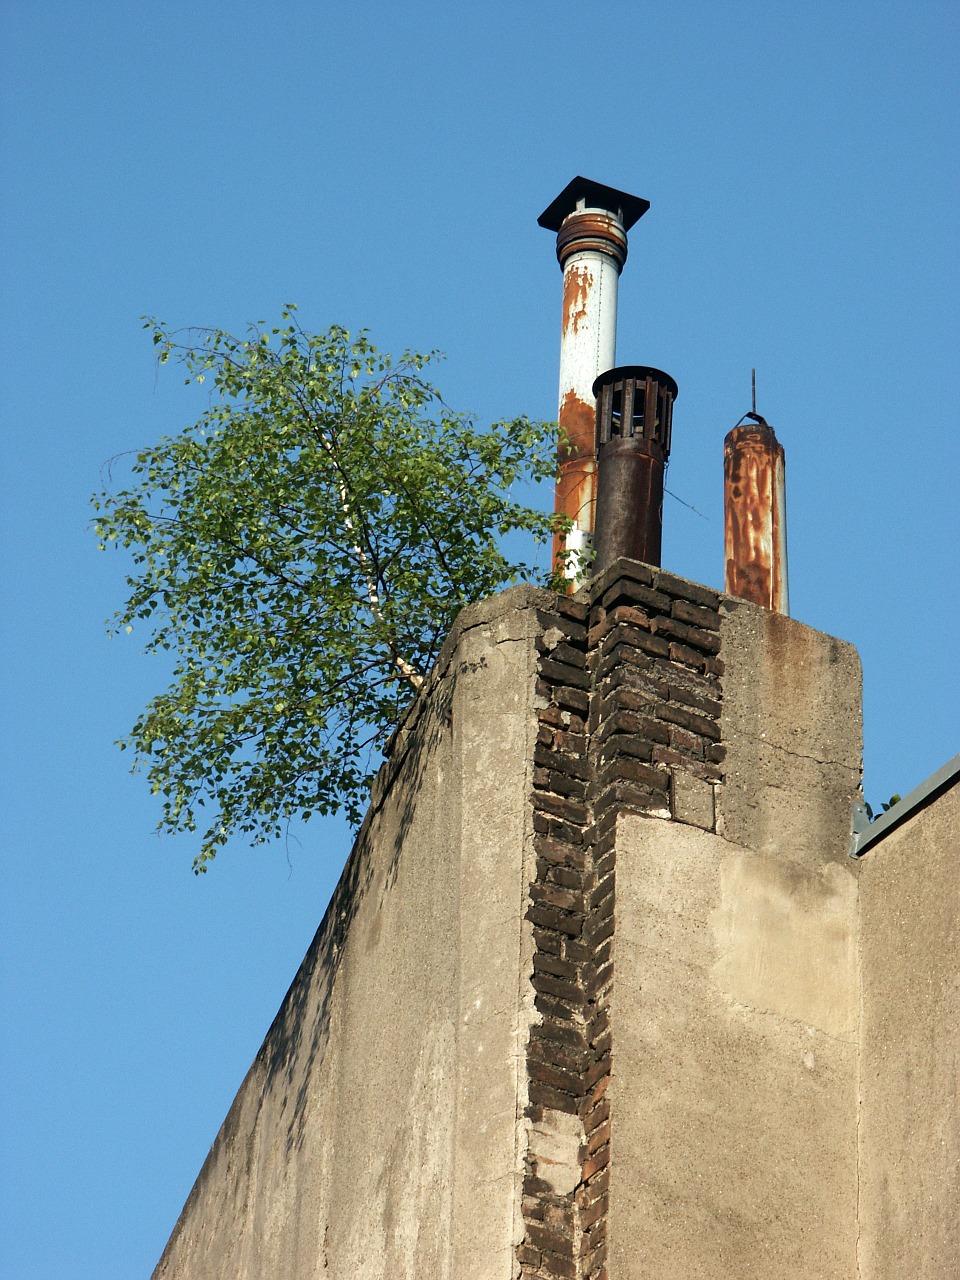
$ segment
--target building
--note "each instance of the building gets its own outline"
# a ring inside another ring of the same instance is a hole
[[[777,535],[756,541],[751,588],[775,607],[691,583],[629,554],[632,538],[651,538],[650,504],[633,521],[603,506],[625,481],[656,493],[657,450],[670,449],[665,374],[631,365],[605,404],[642,439],[621,470],[578,438],[557,497],[573,518],[570,596],[520,586],[463,611],[379,774],[368,815],[316,937],[226,1119],[155,1272],[155,1280],[342,1280],[556,1280],[777,1276],[877,1280],[953,1275],[960,1257],[960,1128],[956,1112],[960,1010],[960,756],[865,834],[861,829],[861,673],[855,649],[787,617]],[[560,248],[565,275],[564,336],[596,332],[591,279],[566,287],[578,260]],[[575,404],[598,370],[561,358],[561,403]],[[588,183],[585,232],[602,243],[605,228],[590,200],[611,190]],[[783,499],[770,484],[757,512],[775,531]],[[596,532],[599,572],[582,582],[582,551]],[[598,212],[624,225],[623,206]],[[761,489],[777,468],[753,470]],[[560,243],[572,215],[559,210]]]

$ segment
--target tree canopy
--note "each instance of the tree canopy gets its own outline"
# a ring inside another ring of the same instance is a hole
[[[521,418],[480,429],[472,417],[450,411],[423,371],[436,356],[407,353],[396,361],[338,326],[316,335],[302,330],[290,305],[275,328],[259,323],[238,338],[218,329],[171,332],[160,322],[147,321],[161,363],[182,361],[188,382],[210,382],[208,406],[194,425],[134,454],[127,486],[95,495],[95,528],[102,547],[114,542],[132,553],[128,600],[112,623],[119,631],[147,625],[147,652],[172,651],[173,682],[147,706],[124,742],[162,800],[160,829],[201,833],[193,870],[202,872],[221,846],[238,832],[255,844],[282,834],[290,820],[343,810],[354,824],[361,818],[383,747],[433,664],[454,616],[464,606],[517,580],[538,576],[532,562],[510,556],[503,537],[519,530],[544,543],[563,521],[517,501],[516,484],[554,476],[557,426]]]

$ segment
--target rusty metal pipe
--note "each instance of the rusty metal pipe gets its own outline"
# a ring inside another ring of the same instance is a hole
[[[628,366],[607,371],[596,380],[592,388],[597,402],[596,423],[596,446],[598,458],[598,481],[593,572],[598,573],[622,556],[659,566],[661,560],[662,520],[665,466],[671,447],[673,403],[678,393],[675,381],[663,371],[646,366]]]
[[[649,207],[649,202],[580,177],[566,187],[537,220],[540,225],[557,233],[557,256],[563,271],[563,289],[558,418],[562,430],[554,511],[566,515],[572,524],[569,534],[554,541],[554,564],[566,559],[565,573],[573,590],[585,575],[594,526],[597,477],[595,447],[595,401],[591,387],[599,373],[615,364],[617,295],[619,275],[627,255],[627,231]]]
[[[725,592],[788,616],[789,609],[786,532],[785,454],[773,430],[763,420],[734,427],[725,438],[724,454]]]
[[[593,572],[597,574],[621,556],[659,566],[661,561],[662,513],[664,482],[664,460],[658,443],[635,439],[613,439],[601,448],[598,463],[598,496],[594,539],[595,555]]]

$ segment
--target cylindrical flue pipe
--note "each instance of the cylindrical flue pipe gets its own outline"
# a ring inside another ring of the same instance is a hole
[[[725,592],[787,615],[789,610],[786,532],[785,475],[784,451],[773,430],[762,418],[754,413],[750,424],[736,426],[725,437],[724,452]]]
[[[647,366],[627,366],[609,370],[596,380],[592,388],[596,399],[596,445],[598,461],[594,573],[598,573],[621,556],[660,566],[661,553],[664,468],[670,453],[673,403],[678,393],[676,382],[664,372]]]
[[[578,176],[564,189],[538,219],[540,225],[557,233],[557,255],[563,271],[563,296],[558,417],[561,429],[559,472],[555,496],[555,511],[570,517],[571,529],[564,539],[554,539],[554,565],[563,560],[565,574],[574,588],[583,577],[584,553],[589,550],[593,531],[596,493],[595,404],[592,388],[597,375],[615,363],[618,278],[627,255],[627,230],[650,208],[647,201]]]

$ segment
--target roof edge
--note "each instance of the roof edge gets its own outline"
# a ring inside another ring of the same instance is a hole
[[[851,840],[851,856],[858,858],[916,813],[952,786],[960,777],[960,753],[949,760],[925,780],[873,822],[857,830],[859,814],[855,811],[854,828]],[[866,812],[862,802],[857,802],[857,806],[862,812],[862,821],[866,821]]]

